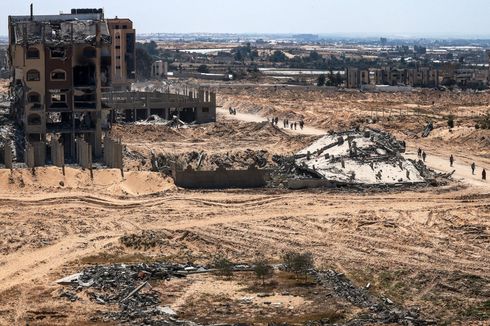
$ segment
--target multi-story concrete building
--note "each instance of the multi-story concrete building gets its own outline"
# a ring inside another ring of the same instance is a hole
[[[168,73],[168,63],[162,60],[158,60],[158,61],[153,62],[151,72],[151,77],[157,79],[166,78]]]
[[[421,67],[419,68],[407,69],[407,85],[414,87],[439,87],[439,70],[427,67]]]
[[[423,67],[406,69],[397,69],[388,67],[386,68],[378,69],[375,73],[375,81],[377,85],[403,86],[422,87],[439,87],[439,70],[427,67]]]
[[[113,88],[117,90],[126,90],[130,84],[135,81],[136,52],[136,33],[131,20],[126,18],[122,19],[116,17],[115,19],[107,19],[107,22],[112,39],[111,52],[111,56],[113,60],[111,68],[112,84]]]
[[[95,155],[100,157],[102,132],[105,126],[110,109],[102,108],[101,92],[111,87],[111,37],[102,9],[75,9],[69,14],[34,16],[31,8],[31,16],[9,16],[9,57],[13,79],[12,92],[15,96],[12,114],[24,130],[26,142],[31,144],[44,143],[52,139],[58,139],[64,146],[66,156],[75,157],[75,142],[77,138],[83,139],[91,144]]]
[[[363,86],[364,85],[369,85],[370,83],[370,74],[369,70],[365,69],[366,70],[362,70],[355,68],[348,68],[346,71],[346,87],[349,88],[359,88]]]

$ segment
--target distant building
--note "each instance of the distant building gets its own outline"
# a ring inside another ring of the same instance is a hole
[[[363,86],[364,85],[369,85],[370,83],[370,74],[369,70],[365,69],[366,70],[361,70],[357,68],[348,68],[346,71],[346,87],[349,88],[359,88]]]
[[[151,76],[152,78],[157,79],[166,78],[168,74],[168,63],[162,60],[158,60],[158,61],[153,62],[151,70]]]
[[[111,55],[113,62],[111,66],[112,83],[113,89],[117,90],[118,89],[122,90],[127,89],[130,84],[135,81],[136,52],[136,32],[130,19],[124,19],[116,18],[114,19],[107,19],[107,23],[112,40]]]
[[[426,67],[403,69],[399,69],[388,67],[379,69],[375,71],[375,83],[378,85],[402,86],[421,87],[438,87],[440,77],[437,69]]]
[[[420,67],[422,68],[407,69],[407,85],[414,87],[439,87],[439,70],[427,67]]]

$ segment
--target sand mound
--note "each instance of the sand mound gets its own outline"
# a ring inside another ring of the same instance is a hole
[[[93,170],[94,177],[92,181],[89,171],[75,168],[67,167],[63,176],[61,168],[51,167],[35,168],[35,174],[29,169],[15,169],[11,172],[5,169],[0,170],[0,193],[6,194],[23,192],[27,191],[32,192],[51,192],[84,191],[107,195],[120,196],[128,195],[133,196],[142,196],[171,190],[175,188],[172,179],[165,177],[158,173],[134,171],[125,172],[124,179],[119,170],[111,169]]]

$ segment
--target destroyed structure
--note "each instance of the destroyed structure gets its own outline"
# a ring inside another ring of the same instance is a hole
[[[399,69],[388,67],[372,70],[368,69],[348,68],[346,71],[346,88],[361,88],[366,85],[380,85],[399,86],[422,87],[428,87],[435,88],[440,86],[440,74],[438,69],[423,67],[404,69]]]
[[[351,131],[327,135],[321,138],[308,147],[302,150],[296,154],[294,164],[299,173],[314,179],[322,179],[336,185],[348,184],[361,185],[389,185],[427,183],[427,177],[425,169],[421,167],[419,163],[406,159],[401,155],[405,150],[405,144],[397,140],[389,134],[380,131],[370,130],[363,131]]]
[[[135,45],[136,37],[136,32],[130,19],[122,19],[116,18],[114,19],[107,19],[107,22],[112,40],[111,51],[111,57],[113,60],[111,67],[112,87],[115,90],[127,90],[130,83],[135,81],[136,49]]]
[[[111,67],[113,60],[111,53],[111,37],[107,22],[101,9],[74,10],[69,14],[34,16],[31,11],[31,16],[9,16],[9,53],[13,77],[12,89],[14,96],[12,115],[24,129],[26,141],[36,147],[44,147],[40,144],[55,138],[63,144],[66,156],[75,157],[76,139],[83,139],[92,146],[95,156],[102,156],[102,131],[107,130],[111,108],[102,107],[101,98],[102,92],[111,88]]]
[[[79,161],[81,156],[77,149],[84,148],[91,153],[87,163],[91,162],[91,156],[101,159],[103,151],[103,136],[120,117],[125,121],[133,121],[155,115],[168,119],[178,118],[187,122],[205,122],[216,121],[216,94],[210,92],[189,90],[184,94],[128,92],[135,77],[135,45],[136,37],[132,22],[128,19],[105,19],[103,9],[72,9],[71,14],[47,15],[34,15],[31,7],[31,14],[27,16],[9,16],[9,47],[8,54],[12,76],[11,91],[12,96],[11,115],[23,131],[24,140],[16,142],[21,156],[25,150],[24,159],[34,166],[44,165],[48,161],[64,161],[65,157],[72,161]],[[50,144],[56,147],[59,142],[63,148],[56,151],[52,149],[51,153],[62,157],[46,157],[46,145]],[[88,144],[88,148],[81,146],[82,142]]]

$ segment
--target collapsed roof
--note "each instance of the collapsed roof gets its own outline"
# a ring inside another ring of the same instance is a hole
[[[90,14],[67,14],[39,16],[9,16],[10,24],[13,25],[14,37],[13,42],[17,44],[37,44],[42,43],[55,45],[66,42],[86,44],[84,43],[95,43],[96,37],[96,27],[99,23],[100,29],[101,39],[103,43],[110,43],[111,39],[108,26],[104,19],[102,13],[92,13]]]
[[[407,160],[401,155],[405,150],[405,144],[398,141],[390,135],[380,131],[366,130],[364,131],[351,131],[324,136],[308,147],[297,153],[295,160],[296,165],[310,172],[318,177],[341,183],[366,184],[388,184],[411,183],[422,183],[426,182],[414,161]]]

